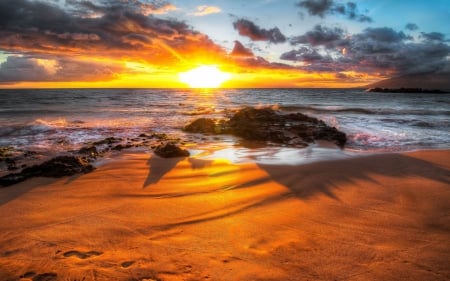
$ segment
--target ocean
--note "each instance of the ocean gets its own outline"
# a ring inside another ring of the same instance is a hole
[[[237,138],[224,136],[218,137],[208,137],[186,134],[181,130],[185,125],[199,117],[218,118],[225,118],[244,106],[271,106],[283,112],[300,112],[320,119],[346,133],[349,139],[343,151],[354,153],[404,151],[423,149],[448,149],[450,145],[450,94],[410,93],[373,93],[358,89],[215,89],[207,90],[185,89],[181,90],[173,89],[28,89],[12,90],[2,89],[0,93],[0,147],[10,147],[15,150],[28,151],[43,155],[48,154],[56,154],[78,149],[90,142],[98,141],[112,136],[122,138],[134,138],[143,133],[163,133],[195,143],[191,148],[193,154],[202,152],[202,146],[213,146],[221,142],[223,150],[234,148],[235,156],[241,154],[251,153],[255,159],[285,158],[293,151],[288,150],[273,152],[274,147],[244,148],[235,154],[241,143]],[[305,154],[299,153],[295,158],[301,158]]]

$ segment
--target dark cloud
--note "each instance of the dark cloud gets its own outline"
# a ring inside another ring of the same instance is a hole
[[[405,29],[412,31],[418,30],[419,28],[417,24],[413,23],[408,23],[405,25]]]
[[[338,79],[347,79],[350,77],[344,73],[339,72],[335,74],[335,77]]]
[[[333,0],[307,0],[303,1],[300,1],[297,5],[302,8],[306,9],[310,15],[318,16],[323,18],[327,14],[332,10],[334,5]]]
[[[437,32],[432,32],[428,33],[422,32],[421,35],[421,37],[425,39],[425,40],[432,41],[444,42],[445,40],[445,35],[441,33]]]
[[[313,46],[323,45],[329,48],[336,46],[336,43],[344,39],[345,33],[343,29],[337,27],[331,28],[325,27],[321,25],[316,25],[312,31],[307,31],[304,35],[293,37],[290,41],[292,45],[303,44],[309,44]]]
[[[342,15],[346,17],[351,20],[355,20],[361,22],[372,22],[372,19],[368,16],[364,14],[359,13],[356,3],[352,2],[347,2],[346,5],[333,0],[304,0],[297,3],[297,6],[307,11],[309,15],[316,16],[323,18],[327,15]]]
[[[185,23],[172,19],[163,19],[155,17],[152,13],[168,7],[168,3],[164,1],[156,1],[146,2],[135,0],[107,1],[86,1],[66,0],[71,9],[64,10],[57,6],[46,2],[23,0],[1,0],[0,5],[0,50],[6,50],[12,52],[35,54],[50,54],[69,55],[75,53],[79,55],[98,55],[133,58],[148,61],[155,64],[175,64],[180,60],[198,57],[209,56],[223,57],[225,53],[223,49],[215,44],[206,36],[194,30]]]
[[[230,54],[231,56],[238,57],[254,57],[254,55],[252,51],[248,48],[245,48],[241,42],[237,41],[235,41],[235,44],[233,49]]]
[[[85,1],[67,0],[66,11],[51,2],[23,0],[0,0],[0,49],[12,55],[0,66],[0,82],[29,81],[88,81],[113,79],[120,72],[131,72],[120,63],[113,63],[109,61],[137,61],[157,66],[168,67],[182,63],[207,58],[210,62],[223,61],[227,53],[203,34],[194,30],[185,23],[174,19],[161,19],[154,15],[172,7],[165,1],[146,1],[132,0],[110,1],[103,0],[93,1]],[[82,59],[88,57],[100,57],[107,58],[88,62]]]
[[[121,65],[109,63],[110,64],[81,61],[67,58],[48,58],[24,56],[8,56],[5,62],[0,65],[0,83],[4,83],[26,81],[78,81],[83,80],[96,81],[109,80],[115,77],[116,75],[124,70]]]
[[[29,81],[38,81],[47,80],[50,76],[48,72],[45,67],[40,64],[36,61],[25,58],[13,56],[9,56],[5,62],[0,65],[0,83],[6,82]]]
[[[449,66],[450,45],[446,44],[444,35],[439,33],[422,33],[422,42],[411,41],[412,38],[400,31],[396,31],[391,28],[367,28],[363,32],[346,37],[340,30],[316,26],[313,30],[292,39],[291,43],[300,46],[296,49],[282,54],[280,59],[301,62],[305,63],[304,69],[312,71],[351,71],[368,73],[404,75],[418,73],[431,73],[441,71]]]
[[[101,0],[85,1],[87,0],[66,0],[66,4],[71,8],[70,10],[72,13],[82,17],[94,17],[98,16],[115,11],[126,10],[136,13],[147,15],[152,14],[163,14],[169,11],[177,9],[174,5],[169,2],[162,0],[145,1],[135,0],[123,0],[119,1]]]
[[[283,54],[282,54],[280,58],[284,60],[296,61],[300,61],[308,63],[313,63],[332,62],[331,58],[328,56],[324,56],[320,54],[319,53],[316,49],[304,47],[301,47],[301,48],[287,52]]]
[[[393,43],[400,42],[406,39],[413,39],[401,31],[397,32],[391,28],[385,27],[381,27],[383,28],[369,28],[365,29],[362,33],[355,35],[358,39],[360,41],[367,40],[371,40],[380,42],[385,43]]]
[[[233,23],[233,27],[238,31],[240,35],[248,37],[254,41],[268,41],[272,43],[282,43],[286,42],[286,38],[277,27],[268,30],[261,28],[251,21],[244,19],[238,19]]]
[[[294,66],[283,63],[276,62],[272,62],[260,56],[255,56],[249,57],[251,56],[243,57],[235,57],[234,64],[240,68],[239,73],[247,73],[254,72],[259,69],[260,70],[265,70],[269,69],[276,70],[293,70],[297,69]]]
[[[317,50],[313,48],[305,47],[300,47],[299,49],[293,50],[282,54],[280,58],[286,60],[297,62],[302,62],[303,64],[300,68],[304,70],[315,72],[329,72],[344,71],[339,65],[335,63],[332,57],[328,54],[322,54]]]

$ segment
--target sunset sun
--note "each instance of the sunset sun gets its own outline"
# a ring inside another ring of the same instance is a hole
[[[197,67],[186,72],[179,73],[179,77],[180,81],[188,85],[192,88],[216,88],[220,87],[222,83],[230,79],[232,76],[228,73],[221,71],[217,66],[213,65],[203,65],[198,67]]]

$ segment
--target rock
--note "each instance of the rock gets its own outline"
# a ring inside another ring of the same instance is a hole
[[[183,157],[187,157],[191,154],[186,150],[182,149],[175,144],[173,143],[164,143],[166,144],[161,144],[154,149],[155,154],[159,156],[164,158]]]
[[[94,142],[93,145],[97,145],[110,144],[116,143],[122,141],[120,140],[122,139],[113,137],[110,137],[106,138],[100,141]]]
[[[121,151],[121,150],[133,147],[133,145],[129,144],[124,145],[120,144],[119,144],[115,146],[111,149],[117,151]]]
[[[91,146],[83,147],[77,152],[80,154],[84,154],[94,158],[95,158],[100,155],[99,154],[96,147],[93,145]]]
[[[16,170],[18,169],[17,164],[15,160],[11,158],[8,158],[4,159],[4,160],[7,165],[7,168],[9,171]]]
[[[4,161],[7,158],[11,156],[11,151],[12,153],[13,149],[14,148],[7,146],[3,147],[0,147],[0,161]]]
[[[152,133],[151,138],[154,138],[160,140],[167,140],[168,138],[167,134],[163,133]]]
[[[216,125],[214,120],[213,119],[203,118],[199,118],[185,127],[185,131],[195,133],[215,133],[215,129]]]
[[[232,133],[245,139],[250,140],[256,140],[271,141],[281,143],[286,140],[282,131],[279,130],[280,120],[279,116],[273,110],[269,108],[258,109],[247,107],[237,112],[229,121],[228,124]]]
[[[293,146],[304,146],[316,140],[325,140],[333,142],[341,147],[346,143],[346,135],[335,128],[327,125],[322,120],[299,113],[282,114],[268,107],[259,109],[247,107],[240,110],[231,117],[230,120],[220,123],[220,130],[217,130],[217,123],[211,119],[200,118],[185,127],[186,131],[192,132],[213,133],[229,133],[243,138],[243,139],[255,141],[268,141]]]
[[[19,173],[9,174],[0,178],[0,186],[9,186],[33,177],[52,177],[56,178],[60,177],[69,176],[80,173],[87,173],[93,171],[95,168],[87,162],[89,161],[82,158],[73,156],[59,156],[54,158],[39,165],[35,165],[24,169]]]

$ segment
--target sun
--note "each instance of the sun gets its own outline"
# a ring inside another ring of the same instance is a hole
[[[179,77],[180,81],[188,85],[192,88],[218,88],[224,82],[230,79],[231,77],[230,73],[223,72],[214,65],[202,65],[186,72],[179,73]]]

